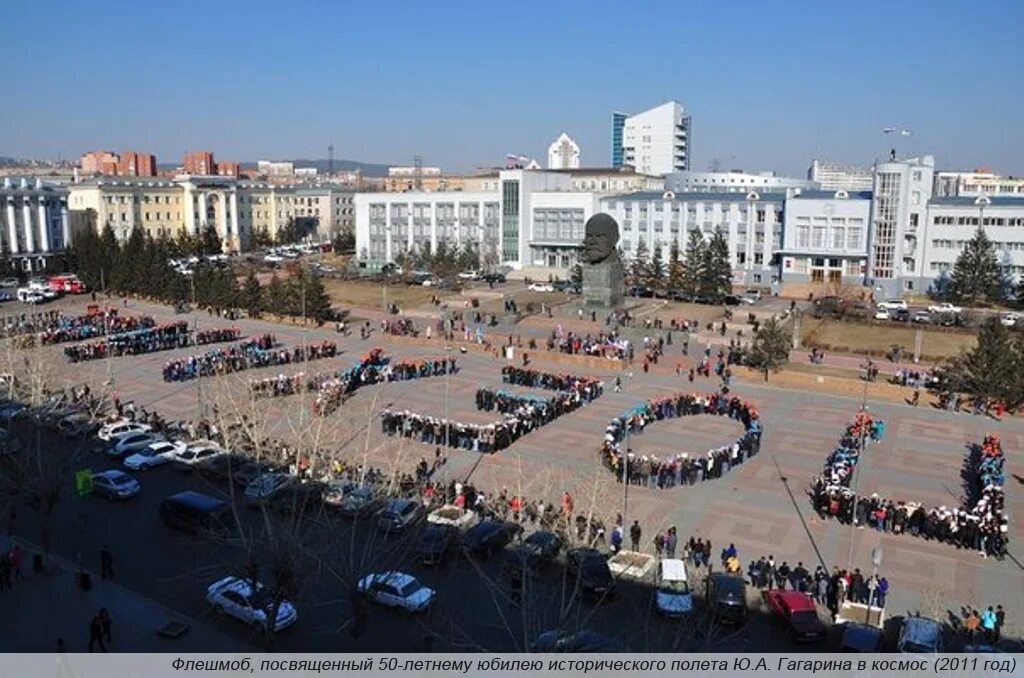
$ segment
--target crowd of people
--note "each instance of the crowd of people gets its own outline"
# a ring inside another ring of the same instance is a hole
[[[48,345],[86,340],[105,335],[113,335],[147,329],[155,326],[154,318],[147,316],[121,316],[116,309],[112,308],[106,311],[89,313],[77,316],[58,315],[51,326],[39,333],[39,339],[42,344]]]
[[[220,328],[203,330],[193,334],[185,321],[184,321],[113,335],[104,340],[64,348],[64,355],[72,362],[77,362],[129,355],[139,355],[197,345],[234,341],[240,338],[242,332],[237,328]]]
[[[565,332],[559,327],[550,334],[545,345],[548,351],[577,355],[583,355],[612,358],[624,360],[633,360],[633,348],[631,343],[616,332],[602,332],[593,338],[589,333],[582,336],[571,331]]]
[[[992,556],[1001,558],[1005,555],[1008,537],[1008,519],[1005,514],[1004,479],[1004,457],[999,437],[993,433],[986,436],[981,445],[974,447],[964,462],[966,501],[963,507],[925,507],[922,503],[884,498],[875,493],[868,496],[859,496],[849,487],[860,456],[868,440],[879,440],[884,432],[884,424],[862,410],[845,431],[836,450],[829,456],[822,476],[812,479],[811,494],[815,508],[822,517],[832,517],[845,524],[853,524],[862,530],[866,527],[895,534],[907,534],[951,544],[959,548],[976,550],[984,557]]]
[[[627,482],[652,488],[665,488],[691,484],[717,478],[759,452],[762,430],[758,410],[752,404],[726,393],[681,393],[670,396],[652,399],[629,410],[608,423],[600,455],[602,462],[621,482],[623,475],[623,447],[627,436],[641,435],[648,424],[661,420],[692,415],[710,415],[725,416],[743,423],[745,433],[731,444],[709,450],[706,454],[692,456],[688,453],[670,453],[661,457],[654,455],[635,455],[630,447],[625,448],[626,478]]]
[[[558,391],[556,395],[547,398],[534,395],[517,394],[510,391],[481,388],[477,391],[476,400],[477,408],[486,411],[499,411],[503,416],[500,421],[484,425],[463,423],[407,411],[384,410],[381,415],[383,431],[387,434],[417,439],[425,443],[453,447],[483,453],[492,453],[508,447],[521,437],[561,416],[577,409],[603,394],[603,385],[598,379],[551,373],[508,365],[502,369],[502,382],[512,385]]]
[[[337,344],[330,341],[324,341],[304,346],[286,347],[277,347],[275,337],[269,333],[230,347],[167,362],[163,368],[163,377],[165,381],[182,381],[203,377],[227,374],[245,370],[273,366],[279,366],[333,357],[337,354]]]

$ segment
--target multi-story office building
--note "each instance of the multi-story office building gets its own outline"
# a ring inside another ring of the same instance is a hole
[[[321,237],[331,239],[342,233],[355,233],[355,220],[353,199],[354,191],[330,186],[305,186],[299,185],[294,188],[294,217],[300,219]]]
[[[612,152],[612,163],[614,167],[629,165],[642,174],[661,175],[690,169],[692,141],[691,134],[691,118],[684,113],[683,106],[679,102],[671,101],[643,112],[627,116],[620,113],[613,114]]]
[[[936,197],[959,196],[976,196],[983,195],[1005,197],[1024,197],[1024,178],[1004,177],[990,171],[978,170],[974,172],[936,172],[933,193]]]
[[[708,240],[717,232],[724,234],[728,241],[735,284],[766,285],[777,282],[778,264],[776,254],[782,239],[782,214],[786,195],[782,193],[679,193],[665,192],[641,192],[600,198],[600,210],[613,216],[620,225],[620,246],[627,260],[635,255],[642,239],[648,251],[661,247],[665,262],[673,242],[684,252],[691,231],[698,231]]]
[[[578,169],[580,166],[580,147],[569,135],[563,132],[549,147],[548,154],[548,169],[560,170],[569,169]]]
[[[208,151],[198,151],[185,154],[183,166],[186,174],[202,176],[212,176],[217,174],[217,168],[213,153]]]
[[[292,176],[295,170],[293,162],[285,161],[275,161],[259,160],[257,163],[257,170],[260,175],[271,177],[283,177]]]
[[[815,182],[825,191],[870,191],[873,187],[873,169],[869,167],[844,166],[837,163],[814,159],[807,173],[808,180]]]
[[[780,270],[782,282],[862,285],[865,279],[868,253],[868,228],[871,210],[871,192],[832,191],[792,191],[786,199],[784,207],[783,236],[779,250]]]
[[[23,178],[19,180],[8,177],[4,179],[0,193],[3,209],[0,213],[0,239],[4,251],[8,253],[16,270],[37,271],[45,267],[47,258],[65,250],[72,241],[72,224],[68,209],[66,188],[44,185],[40,179],[31,182]]]
[[[119,154],[108,151],[91,151],[82,155],[80,161],[82,173],[87,176],[93,175],[124,176],[155,176],[157,168],[156,157],[151,154],[140,153],[132,151],[125,151]]]
[[[934,160],[932,156],[899,160],[892,156],[889,161],[875,164],[871,222],[869,230],[869,250],[867,282],[876,287],[877,291],[890,295],[921,291],[915,281],[923,275],[923,243],[921,236],[933,183]]]
[[[699,172],[695,171],[673,172],[665,175],[665,188],[676,193],[691,192],[784,192],[790,189],[813,190],[820,188],[816,181],[777,176],[772,172],[749,173],[738,170],[731,170],[726,172]]]

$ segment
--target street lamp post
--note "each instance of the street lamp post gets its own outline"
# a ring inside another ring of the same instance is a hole
[[[450,426],[449,419],[449,393],[451,357],[452,346],[445,346],[447,362],[445,369],[445,385],[444,408],[444,417],[445,421],[444,428],[444,446],[448,448]]]
[[[629,449],[629,436],[630,426],[627,418],[624,434],[624,444],[621,453],[623,472],[622,476],[623,488],[622,525],[623,532],[625,531],[627,523],[628,495],[629,477],[628,473],[629,461],[628,453]],[[631,372],[624,375],[627,383],[633,375]]]
[[[851,571],[852,565],[854,538],[857,527],[856,522],[857,508],[859,501],[857,491],[857,482],[859,478],[859,469],[863,462],[863,457],[866,452],[866,426],[862,424],[859,438],[858,453],[858,459],[853,470],[851,480],[851,490],[853,494],[853,516],[851,520],[851,526],[848,550],[847,569]],[[871,367],[869,360],[865,372],[864,386],[862,397],[861,413],[867,413],[868,379]]]
[[[189,276],[192,301],[192,319],[193,341],[195,341],[195,334],[198,330],[197,323],[197,312],[196,294],[194,280],[194,276]],[[201,380],[200,375],[196,374],[196,381],[197,415],[197,420],[201,420],[203,415],[202,399]]]

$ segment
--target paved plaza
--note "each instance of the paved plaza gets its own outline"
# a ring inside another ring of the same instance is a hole
[[[1024,420],[1005,421],[869,400],[870,409],[887,422],[885,440],[869,447],[859,467],[859,492],[933,505],[959,506],[963,495],[960,473],[967,447],[991,431],[1000,432],[1008,459],[1007,512],[1011,517],[1010,556],[1001,562],[908,536],[894,536],[820,520],[812,510],[806,490],[860,404],[860,398],[785,390],[753,380],[738,380],[731,391],[759,407],[765,430],[760,454],[716,481],[662,490],[629,486],[626,521],[640,520],[647,550],[656,531],[674,525],[684,539],[692,534],[712,541],[715,552],[734,542],[744,563],[767,553],[793,564],[857,567],[870,573],[872,550],[882,549],[881,573],[891,581],[889,614],[914,611],[941,616],[964,605],[1004,604],[1010,634],[1024,612],[1024,567],[1020,452],[1024,447]],[[538,362],[538,368],[606,377],[604,397],[520,439],[510,448],[488,456],[460,450],[446,450],[449,461],[442,472],[448,478],[468,478],[487,495],[501,490],[558,503],[563,490],[573,493],[577,511],[591,511],[609,524],[623,507],[623,487],[599,462],[598,452],[608,420],[645,398],[682,391],[715,390],[716,380],[699,379],[692,385],[665,365],[646,374],[635,366],[618,394],[610,384],[620,372]],[[500,370],[506,361],[472,350],[458,356],[459,371],[455,375],[364,388],[327,418],[312,416],[310,396],[293,396],[260,402],[277,436],[322,427],[321,444],[346,459],[410,471],[421,456],[433,458],[434,446],[383,436],[375,412],[384,406],[482,424],[501,415],[475,411],[474,394],[479,386],[500,386]],[[100,389],[113,373],[114,387],[122,399],[160,412],[170,420],[194,418],[198,402],[247,411],[243,384],[250,379],[304,370],[301,366],[255,370],[215,379],[166,385],[159,370],[166,360],[212,349],[215,345],[66,366],[55,348],[53,366],[70,382],[90,381]],[[339,341],[341,356],[308,364],[308,372],[325,372],[352,365],[372,346],[380,345],[395,358],[438,355],[438,348],[374,338],[342,337],[327,327],[312,330],[248,320],[233,323],[203,314],[198,316],[199,329],[237,324],[247,334],[273,332],[284,346],[327,339]],[[637,454],[696,454],[733,441],[743,432],[739,424],[726,418],[699,415],[655,423],[630,442]],[[134,302],[126,311],[154,314],[159,320],[184,319],[165,308]],[[550,330],[540,319],[529,323]]]

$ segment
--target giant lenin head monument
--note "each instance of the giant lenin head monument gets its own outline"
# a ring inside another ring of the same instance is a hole
[[[586,223],[581,255],[583,303],[586,307],[596,309],[615,309],[622,306],[624,295],[624,269],[616,247],[619,239],[618,223],[609,214],[599,213],[593,215]]]

